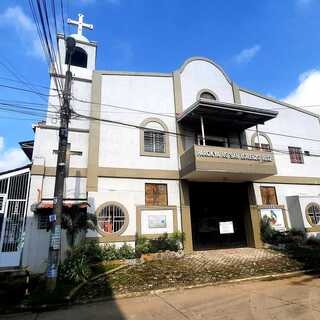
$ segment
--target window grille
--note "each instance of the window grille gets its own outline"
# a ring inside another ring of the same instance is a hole
[[[161,153],[165,153],[165,134],[161,132],[153,131],[149,130],[145,130],[144,133],[144,151],[147,152]]]
[[[320,224],[320,207],[319,205],[315,203],[312,203],[307,206],[307,214],[310,220],[310,221],[313,225],[317,225]]]
[[[126,216],[124,210],[119,206],[115,204],[107,204],[106,206],[102,208],[98,214],[97,220],[98,222],[98,226],[103,232],[112,234],[113,233],[120,232],[123,227],[125,223]]]
[[[288,147],[291,163],[298,163],[303,164],[304,162],[304,160],[303,156],[302,149],[298,147],[290,147],[290,146]]]
[[[5,203],[5,197],[4,193],[2,196],[0,193],[0,213],[4,213]]]

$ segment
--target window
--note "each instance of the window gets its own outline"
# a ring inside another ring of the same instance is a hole
[[[0,193],[0,213],[4,213],[5,201],[5,195],[1,195]]]
[[[146,206],[166,206],[168,205],[167,192],[167,185],[165,184],[160,184],[146,183],[145,186],[145,198]]]
[[[115,202],[111,202],[105,204],[98,209],[97,220],[98,229],[105,234],[121,234],[126,228],[128,224],[128,215],[126,209],[120,204]]]
[[[165,135],[164,133],[148,130],[144,130],[144,151],[147,152],[161,153],[165,153]]]
[[[217,100],[216,98],[212,93],[205,91],[206,92],[202,92],[200,95],[200,99],[213,100]]]
[[[87,68],[87,54],[85,50],[79,47],[75,47],[74,51],[71,56],[70,64],[74,66],[85,68]],[[66,54],[65,64],[68,64],[69,62],[70,57],[70,53],[68,50]]]
[[[140,131],[140,156],[164,157],[170,157],[169,146],[169,141],[168,128],[165,123],[161,120],[157,118],[149,118],[145,120],[139,125],[142,127]]]
[[[271,148],[271,143],[269,137],[263,133],[259,133],[259,138],[258,136],[257,132],[254,136],[253,141],[254,148],[258,150],[269,151],[271,152],[272,146]]]
[[[311,203],[307,205],[306,210],[306,214],[308,222],[312,225],[319,225],[320,223],[320,208],[319,204],[315,203]]]
[[[259,150],[261,149],[262,150],[267,151],[271,151],[270,146],[271,145],[262,143],[259,145],[259,143],[255,143],[255,148]]]
[[[303,152],[302,154],[302,149],[298,147],[293,147],[289,146],[288,148],[290,157],[291,163],[298,163],[302,164],[304,163]]]
[[[38,229],[48,229],[49,225],[49,218],[48,214],[38,214]]]
[[[276,191],[275,187],[260,187],[260,191],[262,199],[262,204],[265,205],[277,205],[278,203],[277,198]]]

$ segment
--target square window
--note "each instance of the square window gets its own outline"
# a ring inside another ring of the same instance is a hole
[[[262,199],[262,204],[265,205],[278,205],[276,191],[275,187],[260,187],[260,191]]]
[[[293,147],[289,146],[288,148],[290,157],[291,163],[297,163],[302,164],[304,163],[303,152],[302,154],[302,149],[298,147]]]
[[[146,206],[167,206],[168,204],[167,191],[167,185],[165,184],[160,184],[146,183],[145,186],[145,200]]]

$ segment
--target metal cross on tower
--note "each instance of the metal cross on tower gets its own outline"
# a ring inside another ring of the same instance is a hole
[[[78,21],[73,20],[69,18],[67,19],[67,23],[73,25],[77,25],[78,27],[77,33],[78,35],[82,35],[82,29],[85,28],[92,30],[93,30],[93,24],[88,24],[83,22],[84,15],[82,14],[78,14],[79,19],[78,20]]]

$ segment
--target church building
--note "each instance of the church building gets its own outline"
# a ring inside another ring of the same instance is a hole
[[[68,170],[65,186],[65,208],[79,208],[97,215],[97,229],[87,233],[86,238],[117,245],[127,243],[134,246],[137,235],[153,239],[164,233],[183,232],[185,236],[184,252],[242,246],[261,248],[260,223],[262,215],[269,215],[278,231],[296,228],[305,231],[310,235],[320,236],[320,117],[308,111],[240,87],[214,62],[207,58],[193,57],[184,62],[175,70],[169,73],[121,72],[96,69],[97,44],[82,35],[80,27],[78,33],[72,36],[76,41],[76,50],[71,57],[72,85],[71,106],[74,112],[70,124],[67,160]],[[59,106],[54,77],[64,78],[68,60],[64,34],[58,34],[57,39],[63,67],[62,74],[51,73],[51,87],[46,121],[34,125],[34,138],[25,239],[22,264],[35,272],[43,272],[46,267],[49,241],[48,212],[52,211],[58,146],[59,117],[52,116]]]

